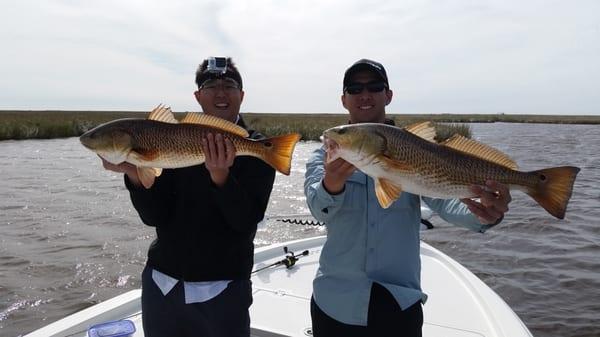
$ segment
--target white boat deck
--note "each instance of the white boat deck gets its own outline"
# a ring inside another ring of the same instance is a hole
[[[532,336],[528,330],[518,317],[500,297],[474,275],[455,261],[422,241],[421,246],[422,272],[422,288],[429,297],[424,307],[423,337],[509,337]],[[312,290],[312,281],[317,269],[320,250],[326,237],[318,237],[274,245],[257,249],[255,253],[255,269],[280,261],[285,257],[283,246],[298,254],[305,250],[309,250],[308,256],[301,257],[291,269],[280,266],[265,269],[252,275],[254,303],[251,307],[251,324],[253,336],[311,336],[310,301]],[[103,322],[128,318],[135,323],[137,330],[133,336],[142,337],[140,297],[141,290],[133,290],[104,302],[81,311],[33,332],[25,337],[87,336],[86,331],[89,326]]]
[[[429,297],[424,307],[424,316],[423,337],[469,337],[473,336],[506,337],[531,336],[524,324],[500,297],[468,270],[436,249],[422,242],[421,247],[422,271],[422,288]],[[257,250],[256,259],[265,263],[257,263],[256,268],[281,260],[284,245],[297,254],[308,248],[309,255],[300,259],[292,269],[286,269],[282,266],[264,270],[253,276],[254,302],[251,308],[252,325],[256,336],[307,336],[311,326],[310,317],[310,299],[312,291],[312,280],[316,272],[320,250],[325,238],[321,237],[312,239],[286,243]]]

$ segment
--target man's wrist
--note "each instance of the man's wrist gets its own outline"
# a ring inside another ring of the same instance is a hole
[[[341,194],[344,190],[345,186],[345,183],[340,186],[341,187],[329,186],[331,185],[326,182],[326,179],[323,179],[322,184],[325,191],[331,195],[337,195]]]
[[[224,186],[227,180],[229,174],[229,170],[227,169],[225,170],[217,170],[209,171],[211,179],[214,185],[218,187],[220,187]]]
[[[490,228],[491,227],[498,225],[504,218],[504,213],[501,217],[496,220],[493,224],[489,224]]]

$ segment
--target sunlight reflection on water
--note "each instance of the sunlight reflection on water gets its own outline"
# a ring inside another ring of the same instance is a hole
[[[120,175],[103,170],[97,157],[82,147],[76,138],[67,139],[12,141],[0,142],[0,172],[5,178],[0,188],[0,299],[0,335],[12,336],[27,332],[95,303],[140,286],[140,274],[145,262],[147,248],[154,235],[152,228],[143,225],[132,206]],[[514,191],[510,210],[502,224],[485,234],[473,233],[444,223],[435,216],[433,220],[438,229],[422,233],[424,240],[451,256],[478,275],[507,301],[536,336],[599,336],[600,288],[600,226],[599,157],[600,129],[596,126],[573,125],[497,124],[471,124],[474,138],[505,151],[525,170],[564,165],[574,165],[582,168],[565,220],[559,221],[551,217],[524,194]],[[272,216],[309,214],[303,191],[305,164],[309,156],[320,143],[304,142],[297,145],[290,177],[277,174],[267,215]],[[259,227],[255,241],[256,246],[325,234],[325,228],[286,223],[273,219]]]

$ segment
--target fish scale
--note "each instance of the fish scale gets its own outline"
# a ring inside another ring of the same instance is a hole
[[[523,190],[522,186],[533,186],[537,180],[537,175],[511,170],[484,160],[477,160],[470,156],[455,150],[429,142],[400,128],[385,128],[383,132],[386,138],[393,140],[386,149],[386,153],[395,160],[413,163],[411,172],[406,175],[408,180],[420,177],[427,190],[434,190],[439,193],[433,197],[458,197],[465,198],[474,196],[468,187],[474,184],[484,185],[486,180],[492,180],[518,188]],[[394,179],[396,175],[391,174],[387,178]],[[415,191],[420,194],[424,191]],[[439,186],[436,190],[433,186]]]
[[[150,113],[148,119],[119,119],[101,125],[83,134],[80,138],[82,144],[112,164],[130,163],[136,166],[138,175],[143,185],[148,188],[154,183],[154,177],[159,176],[163,168],[178,168],[199,165],[205,162],[205,156],[202,147],[202,142],[209,133],[222,135],[233,143],[236,156],[252,156],[262,160],[283,174],[289,175],[293,150],[300,138],[299,134],[295,133],[264,139],[248,139],[248,132],[239,126],[217,117],[204,114],[188,113],[180,122],[175,119],[170,109],[159,106]]]
[[[129,162],[136,165],[169,168],[175,168],[196,165],[203,162],[205,158],[201,141],[209,133],[215,134],[219,133],[223,134],[223,131],[194,124],[172,124],[140,119],[125,121],[118,129],[132,133],[132,150],[138,153],[148,155],[148,160],[133,159]],[[248,154],[260,154],[265,152],[259,142],[232,134],[224,135],[232,141],[239,155]]]
[[[559,218],[564,218],[567,206],[579,168],[571,166],[558,167],[526,172],[519,171],[513,168],[514,162],[504,154],[497,150],[483,144],[457,136],[441,144],[435,143],[432,136],[435,132],[429,123],[425,122],[402,129],[393,126],[377,123],[363,123],[339,126],[326,130],[322,136],[331,154],[330,160],[341,158],[351,163],[376,181],[376,194],[382,207],[387,208],[397,199],[402,191],[435,198],[466,198],[477,197],[468,189],[473,185],[485,185],[486,181],[492,180],[524,192],[529,195],[550,213]]]

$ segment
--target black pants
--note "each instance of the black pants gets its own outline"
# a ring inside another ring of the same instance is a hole
[[[367,326],[348,325],[340,322],[332,318],[326,314],[318,307],[313,299],[311,299],[311,311],[313,334],[314,337],[335,337],[340,336],[351,337],[378,336],[413,337],[422,337],[423,314],[421,303],[418,302],[402,311],[393,296],[386,288],[379,284],[373,283],[370,298]]]
[[[142,276],[142,318],[145,337],[185,337],[189,336],[218,337],[250,337],[250,319],[248,310],[252,302],[251,282],[247,280],[239,280],[231,282],[224,291],[217,296],[208,301],[199,303],[185,304],[184,289],[182,281],[178,283],[165,297],[153,280],[151,268],[145,267]]]

